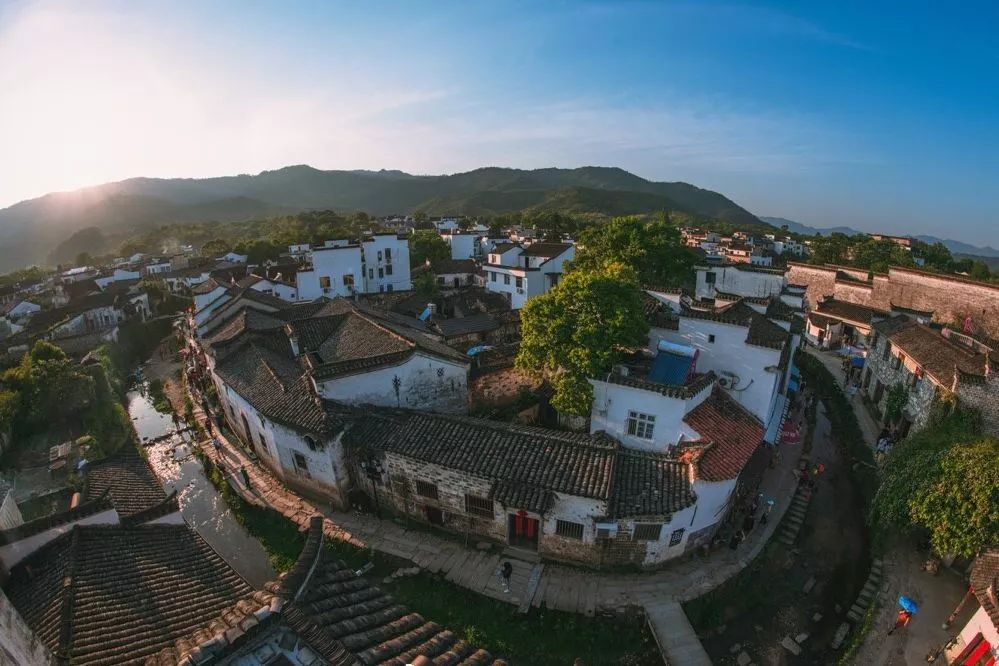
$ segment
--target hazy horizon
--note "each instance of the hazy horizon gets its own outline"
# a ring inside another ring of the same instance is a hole
[[[0,163],[0,207],[46,194],[137,177],[205,177],[254,173],[302,163],[322,169],[398,169],[417,174],[457,173],[483,167],[617,166],[650,180],[686,182],[721,193],[757,215],[784,217],[815,227],[851,226],[860,230],[935,236],[994,247],[999,210],[998,54],[989,34],[999,9],[988,4],[951,7],[945,14],[898,5],[834,7],[764,3],[567,3],[540,7],[525,3],[381,4],[265,5],[224,2],[198,4],[52,1],[0,5],[0,142],[7,158]]]

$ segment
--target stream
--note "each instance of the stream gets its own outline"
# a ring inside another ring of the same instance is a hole
[[[190,526],[254,588],[259,589],[267,582],[276,579],[276,574],[261,544],[240,525],[226,503],[206,476],[200,462],[193,454],[190,432],[178,433],[170,415],[157,412],[146,394],[133,389],[126,394],[128,411],[139,437],[147,451],[150,464],[168,494],[176,490],[182,516]],[[151,446],[148,441],[159,440]]]

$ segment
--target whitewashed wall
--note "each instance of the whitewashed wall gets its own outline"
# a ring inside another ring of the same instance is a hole
[[[629,448],[646,451],[664,452],[683,438],[689,440],[697,436],[683,421],[683,416],[710,396],[711,386],[707,387],[696,396],[688,400],[670,397],[651,391],[598,380],[589,380],[594,387],[594,401],[591,413],[591,434],[603,430]],[[646,440],[627,434],[627,422],[630,410],[656,416],[652,440]]]
[[[420,353],[416,353],[400,364],[370,371],[317,382],[317,389],[322,397],[351,404],[364,404],[455,413],[466,413],[468,408],[467,366],[462,365]]]

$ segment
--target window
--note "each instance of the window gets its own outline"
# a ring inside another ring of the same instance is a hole
[[[627,426],[628,430],[628,434],[643,439],[652,439],[654,428],[655,416],[639,413],[634,411],[630,411]]]
[[[465,509],[466,513],[477,515],[490,518],[494,517],[494,504],[492,500],[474,495],[465,494]]]
[[[378,262],[382,262],[383,258],[383,254],[382,251],[379,250],[377,253],[377,258]]]
[[[383,278],[384,276],[384,269],[382,268],[378,268],[378,275],[379,279]]]
[[[351,274],[347,274],[342,276],[343,285],[349,289],[353,289],[354,285],[354,276]]]
[[[299,453],[294,453],[294,461],[296,469],[300,471],[307,472],[308,470],[308,464],[306,459],[303,454]]]
[[[713,334],[709,334],[708,337],[708,342],[710,343],[714,343],[715,341],[715,335]]]
[[[706,272],[705,276],[705,280],[706,284],[713,285],[716,281],[716,274],[713,272]]]
[[[504,274],[504,284],[509,285],[510,283],[510,275],[508,274]]]
[[[568,538],[582,540],[584,528],[584,524],[561,520],[556,520],[556,534]]]
[[[523,286],[523,278],[521,277],[516,277],[515,283],[517,288],[522,288]]]
[[[497,273],[495,272],[490,272],[490,279],[492,282],[496,282],[497,280]]]
[[[634,530],[634,540],[653,541],[658,541],[660,537],[663,524],[652,524],[636,523]]]
[[[373,268],[369,268],[368,271],[368,278],[370,279],[374,279],[374,270]]]
[[[317,451],[317,446],[316,441],[310,436],[304,436],[304,440],[306,444],[311,451]]]
[[[680,528],[673,531],[670,536],[669,545],[671,547],[678,545],[682,541],[684,532],[684,528]]]
[[[416,493],[420,496],[435,500],[439,500],[439,492],[436,484],[418,480],[415,481],[416,489]]]
[[[390,264],[385,267],[385,274],[391,276],[393,273],[393,268]]]
[[[388,284],[387,286],[387,290],[388,292],[392,292],[393,290],[393,286],[392,284]]]
[[[386,263],[391,263],[392,259],[391,250],[391,248],[386,248],[385,251],[385,259]]]
[[[328,276],[320,276],[319,281],[319,286],[322,288],[327,289],[331,287],[331,278]]]
[[[891,353],[891,348],[892,346],[890,342],[886,342],[883,352],[882,357],[883,360],[887,361]]]

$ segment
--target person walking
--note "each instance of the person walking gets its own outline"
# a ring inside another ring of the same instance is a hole
[[[221,442],[218,436],[214,436],[212,439],[212,444],[216,451],[216,452],[220,459],[224,457],[224,452],[222,448]]]
[[[500,578],[504,589],[504,592],[508,594],[511,592],[510,583],[512,577],[513,569],[512,565],[509,561],[505,561],[502,565],[499,571]]]
[[[240,473],[245,485],[248,490],[252,488],[249,475],[245,467],[246,466],[240,466]]]

